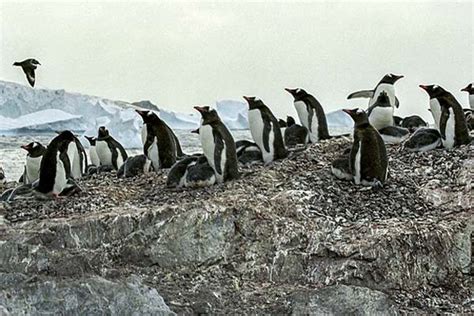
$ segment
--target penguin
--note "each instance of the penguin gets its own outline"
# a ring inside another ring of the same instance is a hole
[[[152,162],[153,169],[157,171],[161,168],[171,168],[177,159],[178,153],[177,147],[179,142],[172,131],[165,122],[158,117],[154,112],[151,111],[135,110],[142,117],[144,124],[142,130],[142,140],[144,148],[144,153]]]
[[[0,167],[0,184],[3,184],[7,182],[6,178],[5,173],[2,167]]]
[[[412,115],[412,116],[405,117],[401,122],[400,126],[407,129],[412,133],[419,128],[428,126],[427,122],[424,121],[420,116],[416,115]]]
[[[20,62],[15,62],[14,61],[13,66],[20,66],[23,70],[29,83],[33,88],[35,84],[35,69],[36,71],[38,65],[42,65],[35,59],[31,58]]]
[[[309,141],[309,136],[308,129],[305,127],[297,124],[292,116],[287,116],[287,122],[286,120],[287,127],[284,132],[284,141],[287,148],[294,148],[300,145],[306,147]]]
[[[469,96],[469,102],[471,111],[472,110],[474,110],[474,88],[473,84],[472,82],[464,88],[460,90],[463,91],[467,92]]]
[[[108,130],[103,126],[100,126],[98,132],[98,136],[96,140],[96,150],[100,163],[100,167],[113,167],[114,170],[118,170],[122,165],[127,158],[128,157],[126,152],[122,145],[111,136],[110,135]]]
[[[441,139],[444,147],[451,150],[454,147],[466,144],[470,144],[471,139],[464,112],[461,106],[452,95],[444,97],[438,99],[441,107],[441,114],[439,126],[439,130],[441,135]]]
[[[395,94],[395,89],[394,84],[400,79],[404,77],[403,75],[386,74],[380,81],[377,85],[373,90],[363,90],[352,93],[346,99],[361,98],[369,98],[369,102],[368,107],[372,106],[377,100],[381,92],[385,92],[389,98],[389,102],[392,107],[399,107],[399,101]]]
[[[351,172],[349,154],[345,155],[343,155],[336,159],[331,163],[331,173],[337,178],[341,180],[346,180],[350,181],[354,178]]]
[[[190,163],[187,168],[184,182],[184,186],[188,188],[198,188],[210,186],[214,185],[216,182],[216,175],[213,168],[209,164],[207,159],[205,156],[201,156],[196,160]]]
[[[151,162],[145,155],[141,154],[136,156],[128,157],[122,165],[117,172],[117,177],[119,178],[134,177],[140,174],[146,174],[150,171],[151,167]]]
[[[264,163],[267,164],[275,160],[282,159],[287,157],[287,152],[283,140],[280,127],[277,120],[269,108],[257,97],[250,97],[244,96],[244,99],[249,103],[248,120],[251,133],[254,140],[261,152]]]
[[[430,111],[433,117],[435,126],[439,129],[440,120],[441,114],[441,107],[440,103],[441,99],[446,98],[455,98],[451,94],[439,85],[420,85],[418,86],[428,93],[430,99],[429,102],[430,107]]]
[[[244,165],[252,165],[263,161],[262,154],[259,148],[256,143],[245,140],[241,140],[236,142],[236,147],[237,157],[239,162]]]
[[[71,177],[74,179],[79,179],[86,173],[87,169],[87,156],[84,148],[79,139],[75,135],[74,142],[71,142],[68,146],[67,154],[69,158],[71,166]]]
[[[96,137],[84,136],[88,141],[89,143],[89,154],[91,162],[91,166],[92,165],[97,167],[100,166],[100,162],[99,158],[97,154],[96,147]]]
[[[200,112],[202,119],[199,129],[199,134],[204,155],[206,157],[209,164],[215,172],[216,178],[216,182],[219,183],[230,180],[235,179],[239,176],[236,151],[236,146],[232,135],[217,114],[216,110],[204,107],[194,106],[195,109]]]
[[[353,139],[354,139],[350,154],[350,169],[355,183],[365,185],[363,186],[382,187],[387,177],[388,161],[385,145],[382,138],[378,132],[369,122],[367,113],[361,109],[344,109],[343,111],[350,115],[355,122]]]
[[[331,138],[328,131],[327,120],[322,106],[316,98],[301,88],[293,89],[286,88],[284,89],[294,97],[294,104],[299,118],[302,125],[308,129],[309,133],[309,140],[312,144],[322,140]]]
[[[75,136],[69,131],[63,131],[52,140],[48,145],[41,161],[40,168],[39,182],[36,190],[44,194],[51,194],[57,198],[68,186],[68,174],[70,174],[70,169],[69,160],[66,153],[70,143],[74,142]]]
[[[440,132],[434,128],[420,128],[415,131],[415,133],[410,136],[407,141],[403,144],[403,148],[409,151],[414,152],[424,152],[438,148],[442,145]]]
[[[375,102],[368,108],[367,113],[370,124],[375,128],[379,130],[385,127],[394,125],[394,121],[393,116],[394,108],[391,106],[390,101],[388,94],[383,90],[378,96]]]
[[[473,110],[469,109],[463,109],[465,116],[466,121],[468,128],[470,131],[474,130],[474,115]]]
[[[38,180],[40,173],[40,169],[41,161],[43,156],[46,151],[46,149],[41,143],[37,142],[32,142],[26,145],[22,145],[21,148],[27,151],[28,153],[26,157],[26,160],[22,177],[20,178],[20,182],[24,184],[30,184]]]
[[[383,128],[378,130],[378,131],[384,142],[384,143],[389,144],[395,145],[401,143],[409,137],[410,133],[408,129],[400,127],[394,126],[387,126]]]
[[[179,188],[184,187],[185,182],[187,174],[187,169],[190,164],[198,160],[199,156],[190,156],[182,159],[176,162],[171,168],[167,176],[166,184],[168,188]]]

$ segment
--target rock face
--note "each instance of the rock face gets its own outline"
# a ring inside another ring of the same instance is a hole
[[[28,307],[28,313],[81,314],[166,314],[175,313],[248,314],[394,314],[407,312],[426,313],[447,312],[474,313],[472,297],[473,272],[472,255],[474,222],[471,187],[472,147],[463,147],[450,152],[406,153],[390,147],[391,176],[382,190],[374,191],[332,178],[329,163],[348,143],[347,139],[325,141],[268,167],[254,166],[242,170],[242,177],[238,180],[209,188],[194,190],[165,190],[166,175],[160,173],[140,176],[132,179],[117,179],[112,175],[96,175],[81,182],[84,192],[65,201],[36,201],[19,199],[11,204],[0,204],[0,313],[16,314]]]

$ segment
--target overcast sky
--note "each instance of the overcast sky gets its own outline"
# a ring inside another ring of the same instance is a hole
[[[467,104],[467,96],[458,91],[474,79],[473,1],[434,1],[404,2],[360,1],[344,2],[326,1],[299,3],[282,2],[244,3],[123,2],[119,3],[108,1],[53,3],[33,1],[1,1],[0,5],[0,79],[27,84],[23,73],[11,64],[15,61],[35,56],[42,64],[37,73],[37,87],[59,89],[127,101],[149,100],[160,106],[190,113],[194,104],[211,104],[220,99],[242,99],[241,95],[258,95],[279,116],[294,112],[292,98],[284,91],[283,87],[302,87],[319,99],[326,111],[359,105],[366,108],[366,100],[346,102],[346,95],[355,90],[372,88],[387,71],[406,76],[396,84],[401,106],[397,114],[405,115],[416,113],[429,118],[427,97],[417,84],[437,83],[454,93],[462,104]]]

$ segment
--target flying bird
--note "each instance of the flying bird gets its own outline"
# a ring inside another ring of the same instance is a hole
[[[20,62],[17,62],[13,63],[13,66],[21,66],[24,72],[29,83],[32,87],[34,87],[35,81],[35,69],[36,69],[38,65],[42,65],[35,59],[31,58]]]

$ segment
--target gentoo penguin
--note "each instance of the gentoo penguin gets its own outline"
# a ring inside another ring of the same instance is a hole
[[[128,157],[122,165],[117,172],[117,177],[120,178],[132,177],[136,176],[140,174],[146,174],[150,171],[151,167],[151,162],[145,155],[141,154],[136,156]]]
[[[197,188],[211,186],[215,184],[217,179],[216,180],[216,175],[213,169],[208,162],[207,158],[205,156],[201,156],[196,160],[190,163],[187,168],[185,177],[184,186],[190,188]]]
[[[400,79],[404,77],[403,75],[388,74],[384,76],[373,90],[363,90],[352,93],[346,99],[361,98],[369,98],[369,102],[368,107],[372,106],[377,100],[381,92],[385,92],[389,98],[389,102],[392,107],[399,107],[399,102],[395,94],[395,89],[394,84]]]
[[[109,135],[109,131],[103,126],[101,126],[98,131],[98,136],[96,140],[96,149],[97,155],[99,159],[101,167],[113,167],[116,171],[121,167],[123,163],[127,158],[127,154],[125,150],[122,145],[111,136]]]
[[[351,172],[350,165],[350,158],[348,153],[347,155],[343,155],[340,157],[334,160],[331,164],[331,173],[337,178],[343,180],[353,180],[353,176]]]
[[[474,110],[474,87],[472,83],[471,83],[464,88],[460,90],[468,93],[469,97],[469,102],[471,110]]]
[[[84,148],[78,138],[74,136],[74,142],[71,142],[68,146],[67,154],[71,165],[71,177],[74,179],[81,179],[82,175],[86,173],[87,167],[87,156]]]
[[[326,116],[321,105],[315,97],[300,88],[294,89],[285,88],[285,90],[291,94],[294,98],[294,104],[299,118],[302,125],[308,129],[309,133],[309,141],[312,143],[319,142],[317,141],[331,138],[328,131]]]
[[[236,142],[236,149],[237,157],[239,162],[245,165],[250,165],[261,162],[263,161],[262,154],[259,148],[256,143],[249,141],[245,140],[241,140]]]
[[[466,121],[469,131],[474,130],[474,111],[470,109],[463,109],[465,116]]]
[[[384,142],[384,143],[389,144],[396,145],[394,144],[399,144],[408,138],[410,134],[409,130],[405,128],[394,126],[387,126],[385,127],[378,130],[378,131]]]
[[[296,124],[294,118],[290,116],[287,116],[287,122],[286,120],[287,127],[284,132],[284,141],[287,148],[293,148],[301,145],[305,147],[308,143],[309,139],[309,135],[308,130],[306,127]]]
[[[263,102],[263,101],[256,97],[248,97],[244,96],[244,98],[249,104],[248,118],[250,130],[253,138],[255,142],[260,149],[264,163],[267,164],[275,160],[282,159],[287,156],[287,152],[283,140],[280,127],[277,120],[271,111]]]
[[[215,172],[217,184],[229,180],[235,179],[239,176],[235,143],[231,134],[219,117],[216,110],[205,107],[195,106],[194,108],[199,111],[202,117],[201,124],[199,130],[199,134],[204,155],[206,157],[209,164]]]
[[[442,144],[441,140],[441,136],[438,130],[434,128],[420,128],[415,131],[415,133],[410,136],[407,141],[403,144],[403,148],[409,151],[416,152],[423,152],[431,150],[438,148]]]
[[[471,143],[471,139],[464,112],[461,106],[454,97],[451,95],[446,97],[438,98],[441,108],[441,113],[439,129],[441,136],[443,147],[450,149],[453,147]]]
[[[439,126],[441,114],[441,107],[440,102],[442,98],[454,98],[450,93],[438,85],[420,85],[418,86],[428,93],[430,99],[429,102],[430,107],[430,111],[433,117],[435,126],[439,129]]]
[[[343,111],[350,115],[355,122],[354,129],[354,139],[350,155],[350,169],[356,184],[361,184],[365,186],[371,186],[380,187],[385,181],[387,176],[388,160],[385,145],[379,133],[374,127],[370,125],[367,114],[363,109],[355,109],[351,110],[345,109]]]
[[[187,169],[190,164],[196,161],[200,157],[194,156],[190,156],[182,159],[176,162],[171,168],[167,176],[167,180],[166,184],[168,188],[184,187],[185,180],[187,175]]]
[[[84,136],[88,141],[89,143],[89,154],[91,162],[92,165],[97,167],[100,165],[100,161],[97,154],[96,147],[96,137]]]
[[[419,128],[428,126],[427,122],[426,122],[419,116],[417,115],[414,115],[403,118],[401,122],[401,127],[406,128],[412,133]]]
[[[32,59],[27,59],[23,61],[19,62],[15,62],[14,61],[13,66],[18,66],[22,67],[23,70],[29,83],[33,88],[35,84],[35,69],[36,69],[38,65],[42,65],[35,59],[31,58]]]
[[[43,156],[46,151],[46,149],[43,145],[38,142],[32,142],[26,145],[22,145],[21,148],[27,151],[28,153],[26,157],[26,160],[23,174],[20,180],[23,184],[30,184],[34,182],[39,178],[41,161]]]
[[[394,126],[394,121],[393,116],[394,108],[391,106],[388,94],[384,91],[381,91],[376,100],[368,109],[367,113],[369,122],[372,126],[378,130],[388,126]]]
[[[154,112],[149,111],[135,110],[142,117],[144,124],[142,130],[142,140],[144,148],[144,154],[152,161],[152,165],[155,171],[157,171],[161,168],[171,168],[176,161],[178,153],[177,150],[177,143],[179,143],[175,137],[172,131],[165,122],[158,117]]]
[[[69,143],[74,142],[75,136],[69,131],[63,131],[58,135],[49,143],[41,161],[40,170],[39,183],[36,190],[44,194],[51,194],[54,196],[58,196],[62,191],[68,187],[68,175],[70,172],[70,167],[68,158],[65,154],[67,150]]]

